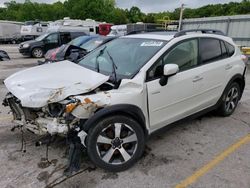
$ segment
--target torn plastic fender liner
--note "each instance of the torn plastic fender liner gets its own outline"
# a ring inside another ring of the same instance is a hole
[[[87,133],[85,131],[81,130],[77,135],[80,139],[81,140],[81,144],[85,147],[86,147],[86,142],[85,142],[87,135]]]

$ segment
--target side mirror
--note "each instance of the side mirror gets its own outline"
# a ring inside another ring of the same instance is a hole
[[[176,74],[179,70],[179,69],[178,65],[174,64],[168,64],[164,65],[164,71],[163,72],[164,76],[170,77],[171,76]]]
[[[168,78],[176,74],[179,70],[179,69],[178,65],[174,64],[167,64],[165,65],[164,66],[163,71],[163,75],[160,80],[159,82],[161,86],[165,86],[168,82]]]

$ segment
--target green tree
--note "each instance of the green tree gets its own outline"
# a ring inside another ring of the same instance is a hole
[[[130,22],[134,23],[138,22],[142,22],[143,20],[144,15],[138,7],[133,6],[133,8],[132,6],[128,13],[128,18]]]
[[[15,1],[9,1],[4,3],[6,8],[0,8],[0,19],[5,20],[21,21],[34,20],[39,19],[37,20],[51,21],[61,19],[64,17],[70,17],[73,19],[85,19],[90,18],[99,21],[103,21],[118,24],[142,22],[147,22],[149,23],[158,22],[164,18],[168,17],[173,20],[179,20],[180,9],[178,8],[171,12],[167,11],[163,12],[146,14],[142,12],[138,7],[131,7],[131,9],[126,9],[124,10],[116,7],[115,0],[67,0],[63,3],[61,2],[57,2],[52,4],[38,3],[34,3],[30,0],[25,0],[25,3],[18,3]],[[242,2],[232,2],[225,4],[208,5],[196,9],[186,8],[184,12],[184,18],[196,18],[201,17],[220,16],[242,14],[250,14],[250,0],[242,0]]]

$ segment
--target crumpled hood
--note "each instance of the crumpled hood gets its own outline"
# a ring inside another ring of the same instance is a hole
[[[39,108],[44,106],[49,103],[59,102],[59,101],[63,100],[69,96],[83,94],[91,91],[107,81],[109,77],[104,75],[88,69],[73,63],[69,61],[61,61],[63,62],[42,65],[27,69],[16,73],[7,78],[4,82],[8,90],[19,99],[21,100],[22,106],[26,107],[35,108]]]

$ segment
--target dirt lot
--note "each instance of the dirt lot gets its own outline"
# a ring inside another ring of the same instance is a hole
[[[18,130],[11,132],[12,123],[7,109],[0,105],[0,166],[2,166],[0,176],[0,187],[5,188],[20,187],[70,187],[74,188],[83,187],[163,187],[183,187],[206,188],[250,188],[250,76],[248,73],[246,89],[241,101],[236,111],[231,117],[223,118],[208,114],[200,118],[179,124],[172,128],[152,136],[147,143],[147,147],[143,158],[132,168],[124,172],[118,173],[110,173],[94,167],[90,162],[87,157],[83,157],[81,172],[72,177],[66,179],[62,175],[63,170],[67,164],[66,152],[66,147],[64,142],[57,142],[49,147],[49,159],[52,163],[47,165],[41,162],[46,156],[46,146],[35,147],[35,141],[37,137],[27,132],[23,133],[26,141],[26,153],[20,151],[22,133]],[[1,102],[7,92],[2,82],[6,77],[17,71],[36,65],[37,59],[23,58],[17,51],[17,46],[9,45],[1,45],[0,49],[6,50],[13,60],[6,62],[0,62],[0,100]]]

